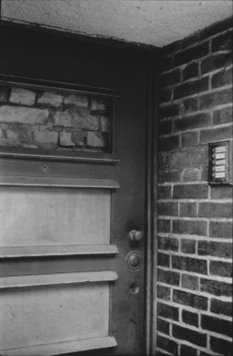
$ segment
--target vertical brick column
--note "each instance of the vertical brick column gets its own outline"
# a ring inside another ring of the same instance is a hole
[[[232,140],[232,53],[223,47],[232,35],[232,18],[210,27],[162,49],[162,69],[160,79],[159,163],[158,210],[158,244],[157,323],[157,350],[162,354],[189,355],[208,355],[231,354],[232,332],[232,214],[232,186],[209,186],[207,179],[208,157],[208,143],[221,140]]]

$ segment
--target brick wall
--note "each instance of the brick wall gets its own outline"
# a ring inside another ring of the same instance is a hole
[[[23,149],[28,148],[36,150],[57,151],[63,150],[76,151],[84,150],[107,151],[111,148],[109,147],[110,123],[110,102],[102,97],[80,94],[73,92],[66,92],[50,90],[28,86],[23,87],[4,84],[0,84],[0,147],[13,147],[16,149]]]
[[[232,21],[227,21],[217,24],[162,49],[162,71],[160,80],[159,167],[158,208],[158,265],[157,306],[158,317],[157,322],[157,349],[163,354],[190,355],[231,354],[232,315],[232,243],[232,186],[210,186],[207,181],[208,153],[208,143],[233,138],[232,131],[232,53],[222,47],[232,35]]]

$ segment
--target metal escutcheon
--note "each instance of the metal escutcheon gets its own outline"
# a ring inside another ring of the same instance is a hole
[[[136,271],[137,270],[141,267],[142,263],[142,256],[140,252],[136,250],[134,250],[127,254],[126,258],[126,262],[130,270]]]
[[[141,241],[143,239],[143,235],[142,231],[133,229],[133,231],[132,229],[129,233],[129,236],[130,240],[135,242],[136,241]]]

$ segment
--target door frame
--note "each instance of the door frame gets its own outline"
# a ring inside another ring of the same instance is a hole
[[[145,268],[146,276],[145,299],[145,351],[146,355],[155,355],[156,347],[156,341],[157,311],[156,307],[157,279],[157,274],[156,270],[157,262],[157,209],[156,205],[157,199],[157,195],[158,151],[157,145],[158,127],[158,93],[160,54],[159,48],[147,45],[143,45],[135,43],[131,43],[121,40],[105,38],[97,38],[85,35],[70,33],[65,31],[48,28],[37,25],[20,24],[13,21],[10,22],[0,19],[0,26],[4,26],[26,28],[38,32],[45,32],[52,33],[60,37],[74,38],[97,45],[112,47],[116,47],[120,50],[127,49],[135,50],[135,55],[139,52],[145,52],[147,59],[147,66],[146,70],[147,78],[147,105],[146,110],[147,130],[146,165],[146,189],[145,193],[146,203],[145,209],[146,223],[146,231]],[[6,73],[0,73],[3,75]]]

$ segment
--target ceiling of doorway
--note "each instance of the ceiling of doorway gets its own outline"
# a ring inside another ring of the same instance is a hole
[[[100,36],[161,47],[187,36],[200,29],[233,15],[232,0],[208,0],[204,1],[194,0],[84,0],[1,0],[1,17],[6,20],[27,23],[38,24],[42,26],[82,34],[93,36]]]

